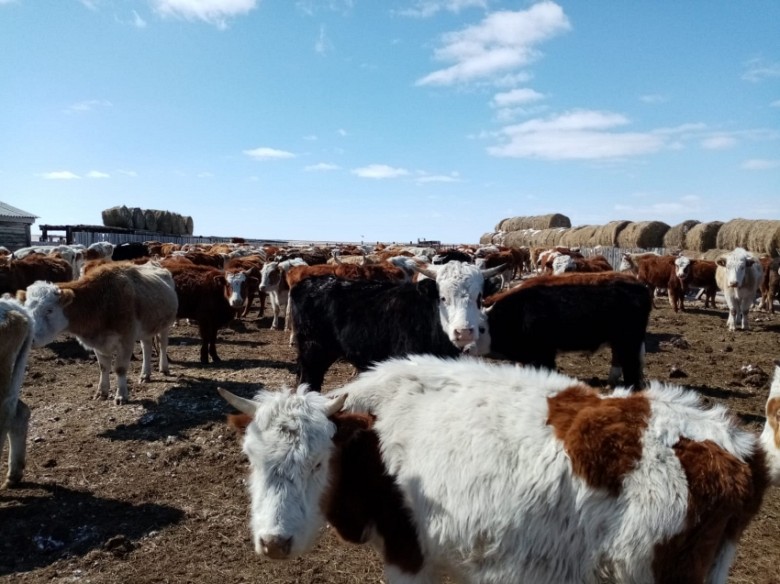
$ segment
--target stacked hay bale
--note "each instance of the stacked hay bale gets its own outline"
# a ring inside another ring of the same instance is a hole
[[[642,248],[646,249],[663,247],[664,243],[663,240],[664,236],[670,228],[670,226],[660,221],[646,221],[640,222],[630,223],[621,230],[617,237],[617,246],[624,248]]]
[[[700,222],[696,220],[687,220],[670,228],[663,237],[663,247],[681,250],[682,249],[688,249],[686,246],[687,235],[693,227],[699,224]]]
[[[717,240],[718,234],[724,223],[716,220],[711,222],[699,223],[690,228],[685,237],[685,249],[698,252],[704,252],[717,248]]]
[[[494,232],[484,234],[480,239],[480,243],[503,245],[514,247],[528,246],[557,245],[564,232],[571,227],[571,220],[564,215],[557,213],[539,216],[522,216],[503,219],[496,226]]]
[[[758,254],[767,254],[773,257],[780,255],[780,221],[774,220],[757,220],[735,219],[724,224],[718,233],[717,240],[717,248],[728,250],[740,247]]]
[[[631,222],[627,220],[616,220],[599,227],[595,232],[589,245],[595,247],[595,246],[616,247],[618,244],[618,236]]]
[[[552,228],[571,228],[571,222],[569,218],[561,214],[556,213],[547,215],[533,216],[522,216],[514,217],[502,220],[496,227],[496,231],[503,231],[507,232],[531,229],[538,230]]]
[[[192,235],[194,231],[194,223],[192,217],[185,216],[167,211],[144,209],[135,207],[129,208],[123,205],[107,209],[102,212],[103,225],[113,227],[141,230],[177,235]]]

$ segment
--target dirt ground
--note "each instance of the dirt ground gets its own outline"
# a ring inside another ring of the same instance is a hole
[[[260,561],[253,553],[248,525],[247,465],[236,436],[223,425],[229,408],[216,393],[218,385],[249,398],[261,387],[276,388],[294,383],[294,352],[285,333],[269,330],[270,318],[257,319],[237,321],[219,333],[218,351],[224,362],[218,365],[200,366],[196,328],[183,324],[172,330],[170,378],[154,372],[152,384],[135,384],[141,363],[133,362],[130,405],[90,400],[99,380],[97,362],[71,337],[63,336],[45,348],[33,349],[22,395],[32,410],[25,481],[19,489],[0,492],[0,582],[154,583],[381,583],[381,565],[372,549],[340,543],[329,528],[313,553],[285,563]],[[686,313],[676,314],[660,298],[649,327],[647,375],[668,382],[673,368],[686,376],[671,380],[696,389],[709,402],[726,404],[750,428],[758,432],[764,422],[763,410],[773,369],[772,360],[780,357],[780,316],[771,321],[762,313],[751,313],[751,332],[728,333],[725,310],[706,310],[693,302]],[[780,492],[771,490],[760,513],[742,539],[729,582],[737,584],[780,584],[776,563],[780,553]],[[609,368],[606,350],[591,356],[564,353],[557,361],[561,371],[602,386]],[[338,363],[326,377],[326,390],[341,385],[351,377],[352,367]],[[741,369],[749,364],[759,369],[746,373]]]

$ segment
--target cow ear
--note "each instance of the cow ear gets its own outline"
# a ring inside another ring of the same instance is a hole
[[[16,293],[16,299],[23,304],[26,300],[26,290],[18,290]]]
[[[239,414],[228,414],[227,419],[227,425],[237,431],[241,435],[245,434],[246,429],[253,419],[250,415],[243,413]]]
[[[220,275],[219,276],[215,276],[214,279],[215,283],[221,286],[223,286],[227,284],[227,282],[224,276]]]
[[[70,305],[73,301],[75,297],[74,291],[70,289],[62,289],[60,292],[60,305],[63,307]]]
[[[752,257],[748,257],[746,260],[746,266],[748,267],[752,267],[755,262],[755,261]]]
[[[722,257],[721,257],[716,260],[716,264],[722,267],[726,267],[726,258]]]
[[[439,299],[438,287],[435,281],[430,279],[425,278],[427,279],[417,280],[416,285],[420,294],[435,300]]]

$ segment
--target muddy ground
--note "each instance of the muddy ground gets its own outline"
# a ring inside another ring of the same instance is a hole
[[[95,359],[68,336],[32,352],[22,396],[32,409],[25,483],[18,489],[0,492],[0,582],[159,583],[381,583],[381,566],[373,550],[340,543],[328,529],[313,554],[285,563],[262,562],[253,554],[248,526],[248,497],[244,481],[248,469],[237,438],[222,422],[229,408],[215,392],[219,385],[248,398],[261,387],[276,388],[294,383],[294,350],[288,346],[286,333],[269,330],[270,318],[248,318],[220,332],[218,350],[224,362],[218,365],[200,366],[196,328],[182,324],[172,332],[170,378],[154,373],[152,384],[131,383],[131,404],[120,406],[90,399],[97,385],[98,369]],[[751,313],[751,332],[728,333],[725,310],[705,310],[694,302],[686,313],[676,314],[660,301],[649,326],[647,376],[667,382],[674,367],[686,376],[675,380],[696,389],[707,401],[726,404],[749,428],[758,431],[764,422],[763,409],[769,386],[773,359],[780,358],[780,316],[768,321],[763,313]],[[780,492],[772,491],[740,544],[730,583],[780,584],[777,567],[780,554]],[[561,371],[603,386],[609,366],[606,350],[591,357],[571,353],[558,358]],[[341,385],[351,377],[352,367],[338,363],[326,377],[326,390]],[[132,379],[138,376],[140,362],[134,361]],[[741,371],[748,364],[759,368],[750,374]]]

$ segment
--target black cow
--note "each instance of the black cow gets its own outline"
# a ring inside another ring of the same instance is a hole
[[[352,281],[330,276],[312,276],[295,285],[290,292],[291,312],[298,351],[299,383],[308,383],[311,389],[319,391],[328,368],[339,358],[343,358],[362,372],[374,363],[404,355],[426,353],[446,357],[455,357],[461,353],[453,344],[442,327],[439,312],[439,293],[436,281],[424,279],[415,284],[364,280]]]
[[[490,353],[533,366],[555,369],[555,359],[558,351],[594,351],[604,344],[610,345],[612,352],[612,367],[608,381],[613,385],[619,380],[621,367],[625,384],[639,390],[643,385],[642,372],[645,336],[651,307],[651,302],[645,286],[630,276],[611,273],[572,273],[558,276],[540,276],[529,280],[520,286],[486,300],[490,338]]]
[[[467,263],[474,263],[474,258],[468,254],[462,251],[454,249],[449,249],[438,253],[433,257],[431,263],[435,265],[440,265],[448,263],[452,261],[459,261]]]
[[[115,247],[112,253],[112,260],[115,261],[132,260],[150,256],[148,245],[140,242],[126,242],[120,244]]]

